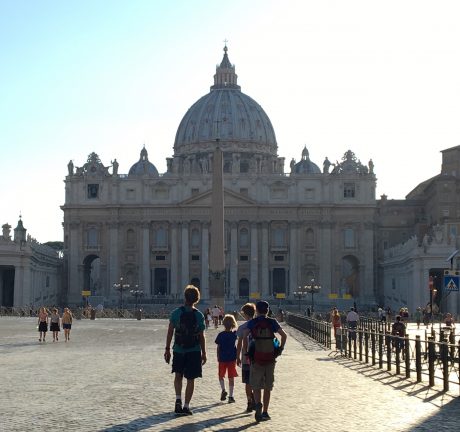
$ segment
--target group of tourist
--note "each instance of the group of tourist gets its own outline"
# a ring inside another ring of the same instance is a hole
[[[235,379],[238,375],[237,366],[241,367],[242,380],[247,398],[247,412],[255,411],[255,421],[271,420],[268,411],[274,380],[276,357],[282,353],[286,342],[287,336],[276,319],[268,317],[269,303],[260,300],[257,304],[247,303],[242,307],[241,314],[246,321],[238,327],[234,314],[224,314],[222,309],[217,306],[206,311],[206,317],[195,307],[200,299],[200,292],[194,285],[188,285],[184,292],[185,304],[172,312],[167,333],[164,359],[169,364],[172,358],[172,373],[174,373],[175,405],[174,412],[178,415],[191,415],[190,402],[193,395],[195,378],[202,377],[202,367],[207,361],[206,341],[204,331],[211,324],[206,322],[210,313],[215,328],[221,322],[224,328],[216,337],[218,365],[218,378],[220,386],[220,400],[235,404],[234,391]],[[184,403],[182,403],[182,386],[184,377],[186,381]],[[171,356],[171,345],[174,335],[174,342]],[[228,392],[225,381],[228,377]],[[274,334],[280,334],[280,341]]]
[[[205,323],[206,329],[210,328],[212,324],[217,329],[219,325],[222,325],[224,316],[224,310],[222,306],[214,305],[215,306],[211,308],[207,308],[204,313]]]
[[[64,330],[65,342],[70,341],[70,334],[73,318],[72,314],[69,308],[65,308],[62,317],[61,317],[57,308],[53,308],[50,313],[45,307],[40,307],[38,315],[38,320],[39,342],[45,342],[48,329],[53,333],[53,342],[57,342],[59,339],[59,335],[61,327],[61,323]]]

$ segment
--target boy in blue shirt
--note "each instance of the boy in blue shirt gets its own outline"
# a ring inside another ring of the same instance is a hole
[[[219,380],[221,387],[221,401],[225,400],[227,396],[224,379],[226,374],[228,375],[229,387],[229,394],[228,403],[234,403],[235,401],[233,396],[234,386],[234,378],[238,376],[236,369],[236,363],[237,355],[235,343],[237,338],[236,331],[237,324],[233,315],[226,314],[223,319],[223,323],[225,330],[219,333],[214,341],[217,345],[217,356],[219,368],[218,372]]]

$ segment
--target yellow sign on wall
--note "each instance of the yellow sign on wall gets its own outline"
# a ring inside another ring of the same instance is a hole
[[[82,295],[83,297],[87,297],[91,296],[91,291],[85,290],[82,291]]]
[[[338,294],[336,293],[331,293],[327,296],[331,299],[336,299],[338,298]]]
[[[284,293],[276,293],[276,298],[279,299],[284,299],[286,298],[286,294]]]
[[[352,295],[350,294],[344,294],[343,297],[343,299],[352,299]]]
[[[258,292],[252,292],[254,293],[250,293],[250,298],[253,299],[260,299],[260,293]]]

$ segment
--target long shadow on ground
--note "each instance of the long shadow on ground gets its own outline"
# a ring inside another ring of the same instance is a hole
[[[111,432],[134,431],[140,431],[145,430],[153,426],[157,426],[163,423],[162,431],[181,432],[190,432],[201,431],[206,428],[218,425],[224,426],[218,429],[223,432],[235,432],[242,431],[255,425],[256,424],[252,417],[245,412],[241,413],[194,421],[195,416],[187,416],[187,424],[166,424],[169,422],[173,423],[180,419],[185,419],[181,416],[177,416],[170,412],[167,412],[132,420],[132,421],[115,425],[99,430],[99,432]],[[248,417],[248,424],[240,426],[228,428],[224,427],[226,423],[243,417]],[[201,412],[207,411],[220,404],[216,403],[209,405],[197,407],[193,410],[196,415]]]

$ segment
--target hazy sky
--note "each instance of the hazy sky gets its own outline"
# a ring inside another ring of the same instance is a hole
[[[387,194],[390,199],[404,198],[418,183],[439,173],[441,164],[441,150],[460,144],[460,1],[372,1],[288,1],[249,0],[215,1],[140,1],[52,1],[0,0],[0,224],[9,223],[15,228],[20,211],[29,234],[43,242],[62,239],[64,184],[69,159],[81,167],[91,152],[96,152],[106,166],[117,157],[120,173],[127,173],[145,143],[150,159],[162,173],[166,170],[166,157],[172,156],[175,133],[183,115],[194,102],[209,91],[216,65],[222,58],[223,39],[228,39],[230,61],[235,64],[242,91],[256,100],[270,117],[277,136],[279,155],[285,157],[287,171],[291,157],[299,160],[304,144],[309,148],[311,159],[321,167],[325,156],[336,162],[350,148],[364,164],[372,157],[377,177],[377,195]]]

